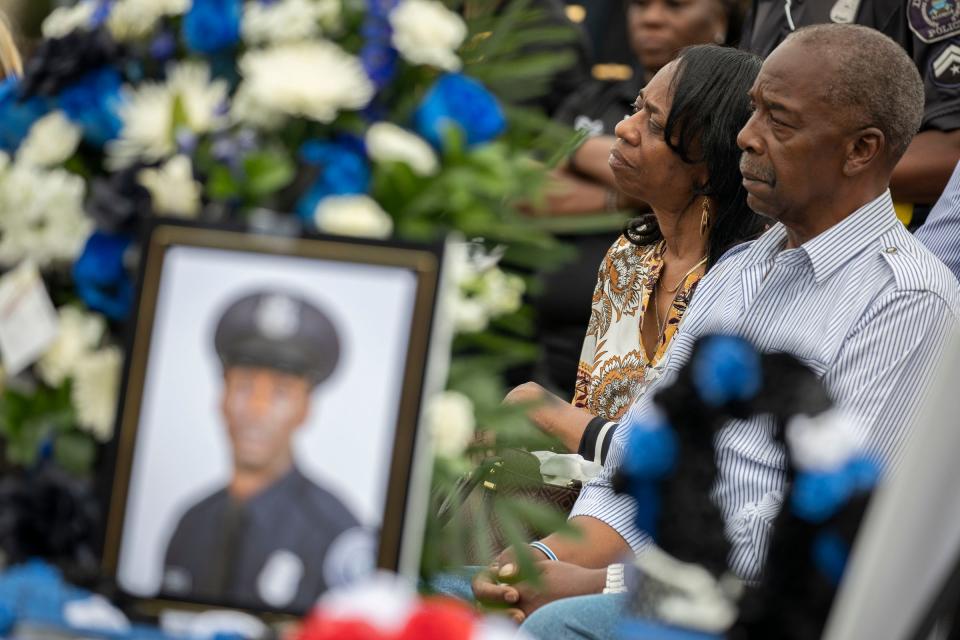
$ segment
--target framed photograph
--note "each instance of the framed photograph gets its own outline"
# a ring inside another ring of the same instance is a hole
[[[419,450],[417,430],[443,251],[441,246],[416,246],[377,241],[269,236],[189,224],[161,223],[153,228],[145,245],[136,323],[125,371],[103,564],[123,592],[143,602],[209,605],[266,613],[304,614],[324,591],[376,567],[402,572],[416,570],[429,474],[413,472],[431,465],[415,460]]]

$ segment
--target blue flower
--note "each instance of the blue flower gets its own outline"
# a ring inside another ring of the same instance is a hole
[[[234,46],[240,39],[242,0],[193,0],[191,8],[184,17],[182,26],[184,39],[188,48],[193,51],[206,54],[216,53]]]
[[[793,512],[799,517],[809,522],[817,523],[825,521],[840,509],[855,493],[868,491],[874,487],[880,476],[880,468],[872,459],[859,456],[851,459],[842,467],[834,471],[811,471],[798,473],[795,480],[791,500]]]
[[[18,98],[18,92],[19,88],[17,79],[12,75],[0,82],[0,149],[11,153],[15,152],[27,135],[33,124],[47,113],[48,109],[47,101],[39,97],[32,97],[20,102]]]
[[[654,419],[654,421],[628,425],[630,432],[625,460],[622,469],[630,476],[640,478],[655,479],[663,477],[673,469],[678,453],[678,445],[675,433],[667,423]]]
[[[762,383],[761,357],[747,341],[733,336],[711,336],[702,341],[696,353],[692,368],[693,381],[702,399],[708,404],[715,407],[722,406],[732,401],[745,401],[753,397],[760,391]]]
[[[103,313],[113,320],[122,320],[128,316],[134,297],[134,288],[133,283],[124,265],[124,255],[133,240],[130,236],[118,234],[115,235],[97,231],[89,238],[83,252],[73,267],[73,275],[78,294],[90,309]]]
[[[362,141],[348,136],[341,136],[332,142],[308,141],[300,148],[300,158],[304,163],[320,168],[320,175],[299,201],[296,208],[298,216],[308,224],[312,224],[314,213],[319,202],[328,196],[335,195],[361,194],[367,192],[371,176],[370,168]]]
[[[451,127],[459,128],[464,135],[468,145],[480,144],[494,139],[506,129],[506,121],[502,108],[494,96],[479,82],[461,74],[447,74],[440,77],[428,91],[414,116],[416,130],[437,148],[442,148],[446,131]]]
[[[811,554],[815,564],[820,570],[831,582],[835,586],[840,583],[847,563],[850,549],[848,544],[835,532],[831,530],[827,530],[818,534],[813,540]]]
[[[93,145],[101,146],[118,136],[122,128],[122,121],[119,114],[119,108],[123,101],[120,90],[122,82],[120,74],[111,67],[105,67],[88,73],[79,80],[63,90],[60,96],[60,105],[69,118],[83,129],[84,139]]]
[[[398,0],[367,0],[367,13],[361,31],[364,40],[364,44],[360,52],[360,59],[368,76],[379,91],[389,84],[395,75],[399,58],[398,53],[391,44],[392,32],[388,17],[397,4]]]

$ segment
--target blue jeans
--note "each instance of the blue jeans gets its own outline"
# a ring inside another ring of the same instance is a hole
[[[618,632],[618,628],[622,621],[623,612],[628,600],[628,594],[597,594],[562,599],[553,602],[535,611],[521,626],[521,630],[537,640],[615,640],[622,637]]]

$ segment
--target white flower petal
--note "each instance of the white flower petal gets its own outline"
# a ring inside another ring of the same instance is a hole
[[[403,0],[389,15],[389,21],[393,30],[392,43],[405,59],[412,64],[430,65],[448,71],[458,71],[463,65],[456,52],[467,36],[467,27],[460,16],[446,8],[444,4],[435,0]]]
[[[268,49],[250,51],[242,57],[239,64],[243,80],[233,105],[233,120],[261,126],[268,121],[276,122],[279,116],[302,117],[324,123],[331,123],[341,111],[363,109],[374,96],[374,88],[357,57],[349,54],[332,42],[322,40],[279,45]]]
[[[105,319],[98,314],[87,312],[73,306],[63,306],[58,311],[58,333],[55,341],[37,364],[37,370],[42,380],[52,387],[58,387],[68,377],[73,377],[79,363],[99,344],[106,328]]]
[[[242,26],[242,38],[249,45],[279,44],[306,40],[316,37],[322,32],[339,28],[341,19],[341,8],[339,0],[276,0],[270,3],[266,3],[259,0],[248,0],[244,7]]]
[[[71,391],[72,400],[80,426],[93,434],[95,438],[102,442],[108,441],[112,437],[121,372],[122,352],[117,347],[107,347],[87,356],[76,367],[74,382]]]
[[[47,115],[35,122],[17,152],[17,161],[44,167],[48,167],[61,164],[71,157],[75,153],[82,136],[82,130],[68,119],[63,112],[58,110]]]
[[[332,196],[325,198],[318,204],[314,219],[319,230],[332,234],[359,237],[382,238],[390,237],[393,227],[393,220],[374,199],[364,195],[348,195],[346,196]]]
[[[201,208],[202,186],[194,180],[192,163],[189,157],[181,154],[173,157],[158,169],[143,169],[137,175],[138,182],[150,192],[154,212],[158,214],[192,218],[197,216]]]
[[[425,423],[432,439],[435,454],[441,457],[455,458],[461,455],[473,439],[476,425],[473,402],[465,395],[456,391],[445,391],[429,399],[424,415]]]
[[[428,176],[436,174],[439,168],[439,161],[432,147],[421,137],[396,125],[386,122],[379,122],[372,125],[368,130],[365,140],[369,156],[373,161],[382,163],[393,162],[400,162],[409,165],[414,172],[422,176]]]

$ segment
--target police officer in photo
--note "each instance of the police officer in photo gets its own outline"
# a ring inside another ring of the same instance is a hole
[[[925,108],[920,130],[895,168],[890,184],[892,196],[897,204],[897,216],[912,228],[924,221],[927,212],[943,191],[960,157],[960,0],[753,0],[739,47],[765,57],[792,31],[804,26],[833,22],[858,24],[878,30],[899,43],[913,59],[924,82]]]
[[[357,556],[372,556],[371,536],[338,498],[303,475],[293,459],[292,438],[309,416],[312,392],[334,372],[341,352],[336,329],[323,311],[298,296],[258,291],[237,299],[223,313],[215,331],[215,347],[223,368],[224,386],[220,405],[232,454],[233,471],[228,485],[195,504],[183,514],[168,545],[164,562],[163,593],[236,606],[306,611]]]

